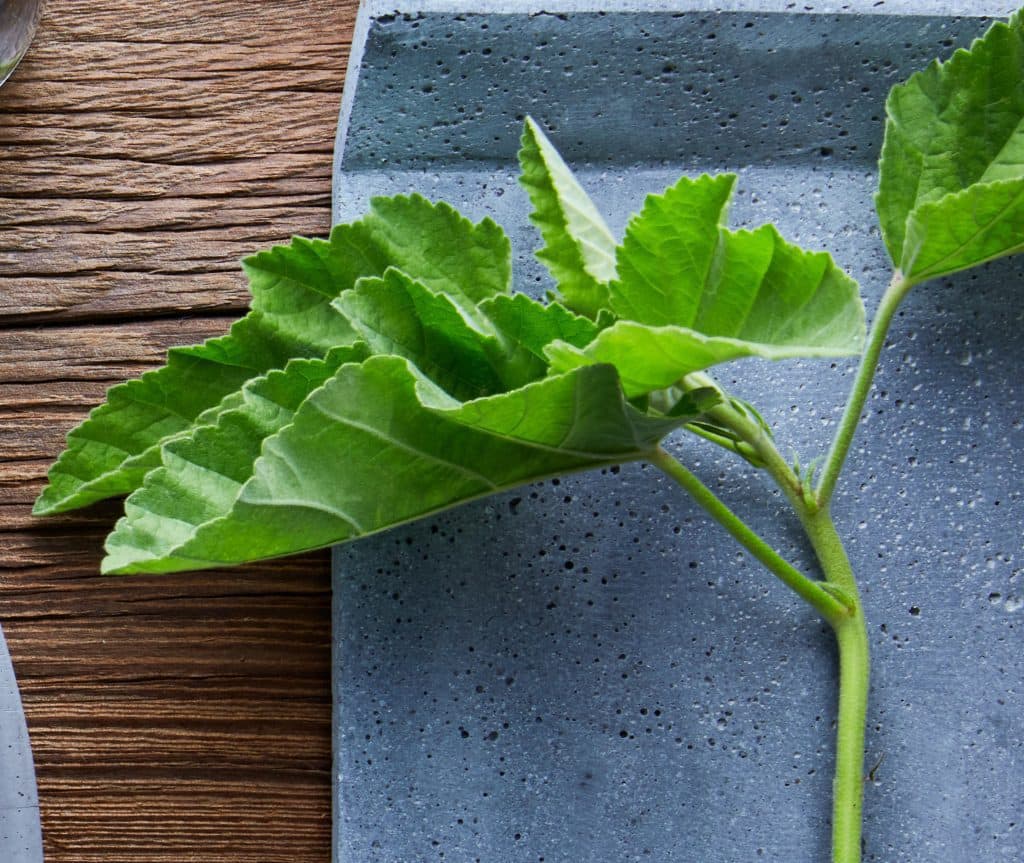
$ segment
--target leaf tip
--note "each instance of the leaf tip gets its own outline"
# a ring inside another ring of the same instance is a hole
[[[31,511],[32,516],[47,516],[53,514],[57,511],[54,505],[47,498],[46,490],[35,499]]]

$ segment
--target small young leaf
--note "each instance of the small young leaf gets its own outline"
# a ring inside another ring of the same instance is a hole
[[[189,439],[165,447],[165,468],[149,473],[142,488],[127,500],[125,515],[108,541],[104,572],[161,572],[217,566],[293,553],[363,536],[476,498],[552,475],[641,458],[650,453],[659,439],[688,418],[648,418],[625,402],[613,368],[596,366],[544,379],[511,392],[463,403],[446,394],[403,358],[379,355],[359,364],[343,364],[325,385],[312,391],[287,425],[259,442],[281,419],[237,411],[222,414],[216,427],[197,429]]]
[[[660,195],[647,195],[642,211],[630,220],[622,245],[616,250],[618,279],[610,285],[610,308],[620,317],[640,323],[656,325],[693,325],[702,304],[717,298],[717,289],[724,263],[723,224],[736,179],[734,174],[721,174],[716,176],[704,175],[696,179],[683,178]],[[771,257],[771,243],[764,238],[750,237],[740,257],[764,272]],[[746,316],[742,294],[738,290],[724,299],[732,301],[728,310],[735,320]],[[757,279],[751,279],[751,285],[756,287]]]
[[[534,208],[531,219],[538,227],[546,244],[536,255],[548,268],[557,284],[558,291],[569,308],[592,319],[607,305],[608,293],[607,285],[615,276],[615,240],[596,208],[557,151],[531,117],[526,119],[519,159],[522,172],[519,183],[526,189]]]
[[[887,118],[876,203],[885,242],[894,264],[911,285],[1021,251],[1024,232],[1024,15],[1017,13],[1006,23],[997,23],[967,50],[960,49],[945,63],[936,62],[890,91],[886,106]]]
[[[753,231],[731,231],[722,226],[735,182],[734,174],[682,179],[660,195],[648,195],[642,211],[631,219],[623,243],[617,251],[619,277],[611,286],[611,308],[621,319],[654,326],[686,327],[706,336],[722,336],[776,346],[805,344],[816,351],[836,349],[841,354],[859,351],[864,334],[864,314],[856,283],[837,267],[826,252],[809,252],[787,243],[773,226],[767,224]]]

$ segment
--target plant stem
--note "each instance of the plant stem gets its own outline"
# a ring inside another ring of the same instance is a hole
[[[803,488],[800,479],[779,452],[774,443],[762,427],[726,403],[707,410],[707,416],[737,434],[741,440],[750,446],[761,460],[765,468],[785,495],[794,509],[801,510],[807,505],[803,497]]]
[[[748,551],[827,620],[836,634],[839,656],[839,693],[835,773],[833,783],[833,863],[861,863],[861,852],[864,744],[869,686],[870,662],[866,624],[854,574],[827,505],[820,507],[803,497],[798,481],[765,435],[757,454],[775,463],[769,470],[788,496],[812,545],[826,580],[823,584],[806,577],[785,560],[711,492],[696,476],[659,446],[651,458],[652,463],[680,485]],[[759,437],[745,427],[743,437],[752,444]],[[734,416],[716,417],[717,421],[745,419],[734,411]],[[796,480],[796,486],[783,486]]]
[[[884,342],[895,312],[911,285],[897,269],[882,297],[870,330],[863,355],[830,450],[823,467],[815,494],[819,507],[826,508],[830,500],[849,450],[869,392]]]
[[[870,660],[866,624],[852,569],[827,507],[813,514],[802,516],[802,521],[828,582],[840,588],[851,605],[852,613],[844,617],[829,621],[836,635],[839,655],[839,694],[835,773],[833,783],[833,863],[860,863],[861,855],[864,743],[869,688]]]
[[[779,452],[771,438],[761,426],[732,406],[728,395],[706,373],[694,373],[684,378],[684,386],[695,387],[711,387],[721,391],[724,402],[706,411],[707,417],[737,435],[741,443],[750,448],[796,510],[801,511],[807,506],[802,482]]]
[[[851,611],[846,604],[819,582],[812,580],[800,572],[782,557],[729,508],[691,472],[663,449],[658,447],[650,458],[651,462],[682,487],[749,552],[787,586],[819,612],[834,628],[841,619],[850,618]],[[835,584],[845,593],[843,586]]]

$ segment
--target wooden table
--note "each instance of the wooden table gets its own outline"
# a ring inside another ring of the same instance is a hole
[[[37,766],[48,863],[163,861],[325,862],[330,858],[329,574],[327,553],[231,571],[156,577],[109,578],[97,574],[103,538],[116,519],[118,505],[101,505],[66,517],[36,520],[29,508],[65,435],[112,384],[160,363],[165,348],[220,334],[248,301],[238,258],[296,233],[323,234],[329,228],[331,152],[356,2],[338,0],[49,0],[32,52],[0,94],[0,584],[0,613],[21,685]]]

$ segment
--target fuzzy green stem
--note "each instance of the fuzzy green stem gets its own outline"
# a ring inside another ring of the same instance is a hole
[[[807,505],[802,482],[779,452],[771,438],[760,425],[731,405],[729,397],[707,373],[693,373],[683,380],[683,388],[710,387],[722,392],[723,402],[709,409],[706,413],[707,418],[736,434],[742,444],[752,450],[764,469],[769,473],[795,509],[802,511]]]
[[[728,507],[690,471],[660,447],[650,457],[650,461],[684,489],[749,552],[782,582],[813,607],[824,618],[835,627],[840,620],[850,617],[851,611],[844,602],[826,586],[805,576],[783,558]]]
[[[776,448],[774,443],[762,427],[730,406],[723,404],[708,410],[707,416],[737,434],[741,440],[750,446],[764,464],[764,468],[769,473],[795,509],[801,509],[805,504],[801,482],[792,469]]]
[[[911,286],[910,282],[897,270],[882,297],[870,330],[864,352],[840,422],[830,450],[823,467],[815,494],[819,507],[827,507],[848,453],[869,392],[888,330],[897,308]]]
[[[836,635],[839,655],[839,693],[835,772],[833,783],[833,863],[861,863],[861,853],[864,745],[869,687],[870,661],[867,629],[854,574],[827,507],[815,513],[801,517],[804,528],[813,546],[828,583],[837,586],[851,605],[852,614],[829,621]]]
[[[694,434],[717,445],[735,452],[749,462],[758,467],[764,466],[756,452],[744,441],[737,440],[718,434],[711,430],[703,427],[698,423],[688,423],[684,428]]]

